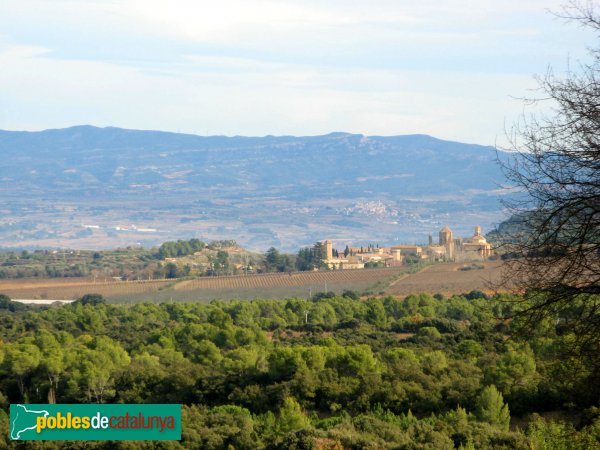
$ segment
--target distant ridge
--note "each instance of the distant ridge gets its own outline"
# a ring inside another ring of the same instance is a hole
[[[48,245],[62,233],[67,240],[87,239],[74,224],[96,218],[107,228],[111,223],[138,223],[164,231],[170,237],[211,236],[236,239],[249,248],[265,245],[293,247],[301,243],[309,243],[329,230],[332,238],[359,241],[370,235],[373,239],[414,241],[435,230],[438,221],[452,224],[459,231],[472,222],[480,222],[484,229],[499,219],[498,188],[503,178],[492,147],[441,140],[427,135],[377,136],[335,132],[320,136],[267,136],[261,137],[227,136],[202,136],[170,132],[82,125],[34,132],[0,130],[0,174],[6,199],[12,206],[5,216],[17,221],[35,216],[57,225],[29,225],[32,230],[0,230],[0,246],[21,243]],[[107,233],[94,237],[107,242],[123,243],[123,236]],[[23,212],[26,202],[18,201],[21,196],[34,201],[29,216]],[[51,202],[63,203],[59,211],[51,211]],[[141,240],[155,239],[144,235]]]

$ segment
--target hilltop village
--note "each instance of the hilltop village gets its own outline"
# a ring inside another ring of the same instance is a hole
[[[399,245],[388,247],[346,247],[343,252],[334,249],[332,240],[324,240],[323,245],[326,256],[323,262],[329,269],[361,269],[375,264],[390,267],[400,266],[408,262],[423,260],[439,262],[446,261],[457,262],[485,260],[494,254],[492,246],[481,233],[481,228],[478,224],[474,229],[474,235],[468,238],[455,238],[451,229],[447,225],[439,231],[438,243],[433,243],[433,236],[429,235],[428,246],[412,245]]]

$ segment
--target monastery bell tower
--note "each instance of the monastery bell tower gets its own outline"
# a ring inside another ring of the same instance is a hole
[[[447,225],[439,232],[439,245],[446,247],[446,255],[448,259],[453,260],[454,256],[454,243],[453,234],[451,230]]]
[[[324,243],[325,247],[326,255],[327,260],[332,260],[333,258],[333,252],[332,241],[330,240],[326,240]]]

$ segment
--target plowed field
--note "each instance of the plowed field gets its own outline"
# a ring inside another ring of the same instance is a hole
[[[87,293],[98,293],[113,301],[120,302],[143,301],[194,300],[203,300],[237,298],[282,298],[294,296],[308,297],[318,292],[331,291],[340,293],[345,289],[355,290],[361,292],[374,285],[382,284],[382,290],[387,283],[402,274],[403,268],[387,268],[383,269],[348,270],[311,272],[277,273],[212,277],[206,277],[190,280],[168,280],[95,282],[89,279],[45,279],[0,281],[0,292],[17,299],[75,299]]]
[[[495,261],[475,264],[482,267],[469,270],[460,270],[471,265],[462,263],[449,263],[430,265],[420,272],[406,276],[393,283],[386,289],[386,293],[394,295],[404,296],[415,293],[440,293],[446,296],[456,294],[467,293],[473,290],[479,290],[488,293],[494,293],[491,284],[500,281],[501,271],[501,261]]]
[[[429,266],[417,273],[412,274],[404,273],[406,268],[398,268],[282,273],[209,277],[187,280],[111,281],[95,281],[91,279],[37,279],[0,281],[0,292],[16,299],[75,299],[87,293],[99,293],[111,301],[122,303],[145,301],[208,301],[214,299],[233,299],[308,297],[319,292],[332,291],[340,293],[346,288],[361,293],[368,289],[375,294],[381,293],[404,296],[414,293],[440,293],[446,295],[466,293],[475,290],[491,293],[490,282],[498,282],[501,272],[500,261],[474,264],[472,270],[461,270],[471,264],[458,263],[438,264]]]

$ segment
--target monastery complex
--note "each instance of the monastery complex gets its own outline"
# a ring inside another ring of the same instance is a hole
[[[491,245],[481,233],[481,228],[478,224],[474,229],[474,235],[468,238],[455,238],[451,229],[447,225],[439,231],[439,238],[436,245],[433,241],[433,237],[429,235],[429,242],[427,246],[409,245],[398,245],[390,247],[347,247],[344,252],[334,251],[331,239],[323,242],[326,253],[325,263],[332,269],[362,269],[367,264],[383,264],[389,267],[399,266],[404,264],[408,258],[415,260],[444,261],[460,262],[467,261],[482,261],[492,256],[493,252]]]

